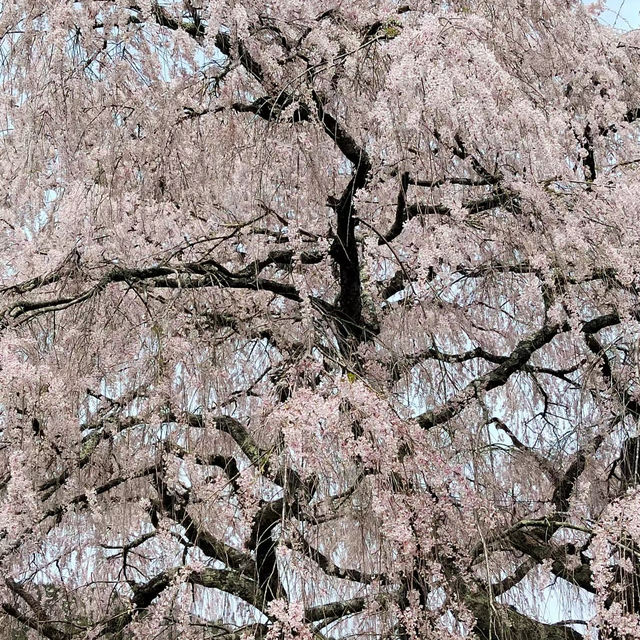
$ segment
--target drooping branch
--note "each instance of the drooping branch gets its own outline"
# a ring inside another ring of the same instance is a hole
[[[520,563],[512,573],[499,582],[491,584],[487,589],[494,598],[496,598],[502,595],[522,582],[536,565],[536,561],[532,558],[528,558]]]
[[[494,424],[496,428],[504,432],[509,438],[516,449],[526,455],[532,458],[551,480],[552,482],[556,483],[560,481],[558,472],[547,458],[522,442],[504,422],[496,417],[492,417],[488,424]]]
[[[446,422],[460,413],[473,399],[478,397],[481,393],[489,391],[505,384],[513,373],[519,371],[522,366],[527,363],[534,352],[550,342],[563,329],[559,324],[547,325],[530,336],[520,341],[505,361],[487,373],[477,377],[451,399],[438,408],[420,415],[417,419],[419,425],[426,430]]]
[[[404,223],[416,217],[420,216],[431,215],[450,216],[452,212],[450,207],[440,204],[412,204],[403,208],[399,208],[393,225],[385,235],[384,239],[388,242],[399,236],[403,229]],[[513,194],[499,191],[489,196],[471,200],[463,201],[461,207],[467,210],[470,215],[492,210],[501,207],[509,207],[517,197]]]
[[[124,475],[118,476],[94,488],[95,495],[99,496],[108,492],[132,480],[153,475],[157,470],[157,464],[152,464]],[[62,515],[66,509],[72,506],[79,506],[85,508],[89,503],[89,496],[84,492],[75,495],[61,504],[50,508],[43,514],[42,520],[51,517],[58,517]],[[45,498],[48,497],[45,493]]]
[[[244,575],[251,575],[252,559],[244,553],[217,539],[192,517],[188,511],[188,495],[178,495],[168,487],[160,472],[153,477],[153,483],[158,495],[157,507],[163,511],[167,516],[184,528],[183,536],[191,543],[198,548],[208,557],[222,562],[229,567],[238,571]]]
[[[68,640],[71,636],[59,630],[55,627],[44,622],[32,616],[27,615],[23,613],[13,605],[7,602],[3,602],[0,606],[4,612],[27,627],[43,635],[50,640]]]
[[[313,562],[325,575],[341,579],[364,584],[370,584],[375,581],[385,585],[388,581],[388,578],[381,574],[368,574],[357,569],[351,568],[344,568],[337,565],[315,547],[310,544],[302,534],[295,536],[295,541],[286,541],[287,546],[295,550],[299,549],[302,554]]]
[[[198,262],[161,265],[145,268],[132,268],[116,267],[104,274],[96,284],[77,295],[43,300],[22,300],[12,303],[0,313],[1,326],[24,323],[41,314],[65,309],[90,299],[97,295],[111,284],[124,283],[131,285],[137,284],[157,288],[191,288],[212,287],[236,289],[246,289],[256,291],[268,291],[300,303],[301,298],[295,287],[245,272],[233,273],[214,260],[207,259]]]
[[[480,394],[504,385],[514,373],[521,371],[523,366],[527,364],[532,355],[539,349],[552,341],[557,335],[570,329],[568,323],[547,325],[533,334],[519,342],[509,356],[495,368],[473,380],[449,400],[436,409],[424,413],[417,417],[418,424],[423,428],[428,429],[448,421],[457,415],[475,398]],[[619,316],[614,313],[596,317],[584,323],[581,330],[584,335],[588,336],[597,332],[606,327],[612,326],[620,322]]]
[[[40,633],[50,640],[68,640],[72,635],[59,629],[51,620],[44,609],[41,602],[26,589],[25,587],[9,577],[6,577],[4,581],[8,588],[29,606],[35,617],[21,613],[16,607],[9,603],[2,603],[3,610],[17,620],[28,627]]]

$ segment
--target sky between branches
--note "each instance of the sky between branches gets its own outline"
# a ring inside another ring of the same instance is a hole
[[[603,22],[624,30],[631,29],[640,28],[640,0],[608,0],[607,4],[608,10],[602,17]]]

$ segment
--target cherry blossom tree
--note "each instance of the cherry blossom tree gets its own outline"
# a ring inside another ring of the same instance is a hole
[[[599,7],[572,0],[215,0],[209,1],[13,0],[0,4],[0,204],[0,460],[0,605],[4,638],[57,640],[264,639],[524,639],[640,638],[640,130],[640,35],[616,32],[598,21]],[[582,614],[561,618],[542,611],[541,604]]]

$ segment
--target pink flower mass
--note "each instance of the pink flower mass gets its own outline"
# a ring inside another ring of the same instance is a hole
[[[13,0],[0,7],[0,640],[640,640],[640,31],[607,27],[603,4],[568,0],[143,0]]]

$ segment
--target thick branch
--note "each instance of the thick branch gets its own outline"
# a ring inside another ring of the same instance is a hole
[[[12,604],[5,602],[1,606],[3,611],[24,625],[34,630],[43,635],[50,640],[68,640],[69,636],[51,625],[44,623],[37,619],[22,613]]]
[[[14,607],[7,603],[2,603],[2,608],[10,615],[22,623],[40,633],[51,640],[66,640],[70,635],[60,630],[52,624],[38,599],[33,596],[21,585],[16,582],[7,576],[5,583],[10,590],[24,601],[28,605],[35,615],[35,618],[22,614]]]
[[[512,374],[520,369],[530,358],[534,352],[551,341],[562,329],[559,324],[545,326],[534,334],[518,343],[516,347],[503,363],[487,373],[476,378],[461,391],[439,408],[425,413],[417,418],[419,425],[423,428],[428,429],[448,421],[460,413],[471,401],[482,393],[504,385]]]
[[[30,301],[22,300],[12,303],[0,313],[0,327],[13,322],[23,323],[41,313],[65,309],[74,306],[95,296],[111,284],[118,283],[134,284],[139,283],[158,288],[189,288],[212,287],[269,291],[286,298],[300,302],[301,298],[296,289],[292,286],[244,272],[232,273],[213,259],[196,262],[161,265],[145,268],[129,268],[117,267],[108,272],[92,287],[77,295],[52,299]]]
[[[568,626],[559,626],[540,622],[518,612],[515,608],[495,602],[488,594],[480,593],[466,596],[465,601],[476,618],[476,623],[474,631],[478,638],[485,640],[583,640],[583,636]]]
[[[210,558],[221,561],[228,566],[244,573],[249,573],[252,562],[248,556],[214,537],[191,516],[187,510],[188,501],[170,491],[158,473],[153,481],[158,493],[160,502],[159,503],[165,513],[183,527],[185,538]]]

